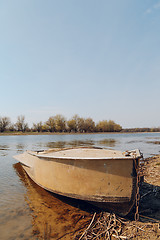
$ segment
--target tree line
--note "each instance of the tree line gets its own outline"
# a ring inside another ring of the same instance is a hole
[[[69,132],[69,133],[73,132],[77,133],[106,132],[118,132],[122,131],[122,127],[118,124],[116,123],[112,120],[104,120],[97,122],[96,124],[92,118],[85,118],[81,117],[76,114],[72,118],[68,120],[62,115],[57,115],[49,117],[47,121],[43,122],[41,121],[37,123],[33,123],[32,127],[29,127],[28,123],[25,120],[25,116],[22,115],[17,117],[17,119],[16,123],[12,123],[9,117],[0,117],[0,132],[17,132],[15,131],[22,132],[52,132],[50,133],[59,132]]]
[[[160,132],[160,127],[156,127],[152,128],[130,128],[124,129],[120,132],[130,133],[139,132]]]

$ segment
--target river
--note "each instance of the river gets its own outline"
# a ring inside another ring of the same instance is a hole
[[[21,153],[26,150],[39,150],[58,147],[83,146],[95,146],[124,151],[126,150],[139,149],[143,153],[145,158],[158,154],[160,154],[160,133],[140,133],[130,134],[126,134],[87,134],[43,135],[8,136],[0,136],[0,235],[2,240],[9,239],[72,239],[76,231],[78,231],[87,221],[90,217],[90,213],[94,212],[94,209],[89,204],[79,201],[57,196],[44,190],[31,181],[21,167],[12,156]]]

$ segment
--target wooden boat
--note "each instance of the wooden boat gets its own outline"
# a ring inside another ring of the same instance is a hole
[[[53,149],[35,152],[31,151],[27,151],[22,154],[15,156],[15,157],[22,165],[24,169],[33,181],[45,189],[54,193],[70,197],[87,201],[94,205],[107,210],[113,211],[123,216],[128,214],[134,205],[137,188],[136,182],[137,180],[137,173],[134,165],[137,164],[142,156],[139,150],[132,151],[123,153],[119,151],[96,148],[88,148],[82,147],[80,148]]]

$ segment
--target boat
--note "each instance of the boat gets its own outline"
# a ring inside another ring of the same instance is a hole
[[[137,168],[139,161],[142,157],[141,153],[138,149],[124,152],[96,147],[76,147],[78,148],[51,149],[40,151],[25,151],[24,153],[14,156],[15,159],[19,161],[24,169],[32,180],[41,187],[51,192],[68,197],[86,201],[104,210],[112,211],[122,216],[126,215],[130,212],[134,205],[137,192]]]

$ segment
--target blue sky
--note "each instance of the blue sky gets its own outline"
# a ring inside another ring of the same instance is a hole
[[[58,114],[64,115],[67,119],[71,118],[74,114],[78,114],[82,117],[91,117],[95,121],[111,119],[125,127],[155,127],[160,126],[160,112],[159,108],[160,98],[160,0],[120,0],[48,0],[44,1],[40,0],[0,0],[0,116],[9,116],[14,123],[19,115],[25,115],[27,121],[32,125],[32,122],[46,121],[51,116]]]

